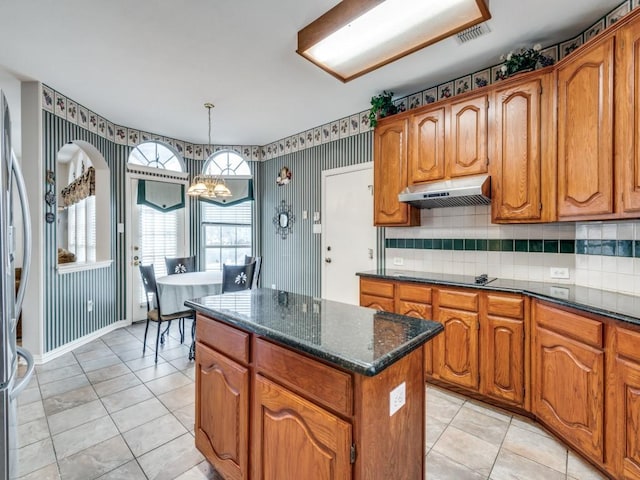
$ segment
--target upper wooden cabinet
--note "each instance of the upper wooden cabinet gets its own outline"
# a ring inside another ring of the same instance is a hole
[[[451,103],[449,110],[449,117],[447,123],[446,161],[448,169],[447,176],[454,177],[484,173],[488,172],[488,108],[489,104],[488,93],[482,95],[468,98]]]
[[[619,210],[622,216],[640,217],[640,64],[640,20],[630,23],[620,30],[616,37],[617,44],[616,55],[615,86],[616,108],[615,112],[616,120],[616,157],[619,162],[617,180],[619,194],[616,199],[620,202]]]
[[[413,184],[442,179],[445,177],[445,106],[435,108],[424,111],[411,117],[410,122],[409,163],[409,184]]]
[[[389,225],[404,226],[418,225],[420,219],[418,210],[398,200],[398,194],[407,186],[408,132],[408,120],[405,118],[382,120],[375,130],[374,141],[374,224],[378,226],[385,226]]]
[[[508,81],[498,87],[493,94],[490,111],[490,153],[491,161],[490,166],[492,193],[492,219],[493,223],[536,222],[555,221],[555,150],[553,141],[555,137],[553,120],[554,92],[552,85],[553,74],[547,73],[542,75],[536,74],[527,74],[522,80]]]
[[[615,38],[609,35],[573,55],[557,69],[558,106],[558,218],[563,219],[608,218],[614,214],[614,131],[613,127],[614,61]]]

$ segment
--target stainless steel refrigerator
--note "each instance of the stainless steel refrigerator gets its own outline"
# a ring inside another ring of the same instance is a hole
[[[23,178],[11,146],[11,124],[9,108],[4,93],[0,90],[0,187],[0,433],[1,437],[0,452],[0,479],[13,479],[17,477],[18,451],[17,426],[17,397],[28,384],[34,368],[33,359],[29,352],[17,346],[16,335],[17,320],[20,313],[29,271],[29,265],[31,254],[31,233],[27,197]],[[14,265],[16,234],[14,223],[14,189],[16,190],[22,212],[22,222],[23,260],[20,288],[16,296]],[[18,376],[18,356],[26,360],[26,368],[23,375]]]

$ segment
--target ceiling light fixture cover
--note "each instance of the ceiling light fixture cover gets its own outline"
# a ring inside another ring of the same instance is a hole
[[[346,82],[470,27],[491,18],[485,0],[442,0],[438,1],[416,0],[344,0],[298,32],[298,53],[342,81]]]

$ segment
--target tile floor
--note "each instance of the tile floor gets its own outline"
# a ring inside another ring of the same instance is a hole
[[[187,358],[189,345],[181,345],[175,336],[171,336],[160,351],[158,364],[154,365],[153,350],[148,347],[145,358],[141,355],[144,322],[116,331],[36,368],[34,379],[20,397],[18,411],[20,449],[19,474],[21,480],[77,479],[130,480],[146,479],[221,480],[194,446],[194,366]],[[427,480],[517,479],[522,480],[587,480],[604,478],[531,422],[436,388],[427,387]],[[171,334],[177,336],[177,328],[173,325]]]

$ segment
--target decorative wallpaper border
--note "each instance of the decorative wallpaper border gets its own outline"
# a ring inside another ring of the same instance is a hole
[[[593,239],[585,240],[550,239],[482,239],[442,238],[423,239],[413,238],[395,239],[385,239],[385,248],[436,250],[483,251],[536,253],[559,253],[610,256],[640,258],[640,240]]]
[[[43,84],[43,108],[67,120],[116,143],[122,145],[135,146],[141,142],[151,140],[163,141],[176,149],[183,157],[196,160],[205,160],[210,154],[206,145],[192,144],[173,138],[116,125]],[[267,160],[306,149],[337,140],[370,131],[369,116],[369,109],[261,146],[254,145],[246,146],[213,145],[213,150],[231,149],[250,161]],[[501,81],[505,78],[501,70],[503,64],[500,63],[406,96],[393,101],[401,112],[457,95]],[[559,61],[615,23],[640,5],[640,0],[626,0],[575,37],[543,49],[541,54]]]

